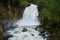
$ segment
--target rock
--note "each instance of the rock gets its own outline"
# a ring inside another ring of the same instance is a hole
[[[34,34],[30,34],[33,36],[34,36]]]
[[[26,32],[28,30],[25,28],[23,28],[22,32]]]

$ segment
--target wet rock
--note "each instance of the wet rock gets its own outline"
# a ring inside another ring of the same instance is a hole
[[[5,31],[12,30],[16,28],[17,27],[12,24],[14,23],[8,22],[4,22],[3,25],[3,30]]]
[[[26,32],[28,30],[25,28],[23,28],[22,32]]]
[[[34,34],[30,34],[33,36],[34,36]]]
[[[14,37],[12,35],[6,32],[4,32],[3,35],[5,38]]]
[[[44,37],[44,38],[48,38],[50,35],[49,31],[48,33],[47,31],[47,29],[46,31],[43,27],[39,28],[38,26],[37,30],[41,33],[37,35],[40,35]]]
[[[46,31],[43,27],[39,28],[38,26],[37,30],[41,33],[44,33]]]
[[[51,34],[47,32],[47,31],[44,32],[40,34],[45,38],[48,38],[50,35]]]

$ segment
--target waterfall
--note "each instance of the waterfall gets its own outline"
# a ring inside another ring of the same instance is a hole
[[[30,6],[25,8],[22,19],[21,20],[17,20],[19,21],[15,24],[22,26],[28,26],[35,25],[35,26],[39,25],[38,18],[38,12],[37,5],[35,5],[31,4]]]
[[[38,12],[37,5],[31,4],[30,6],[25,8],[22,19],[21,19],[14,23],[14,25],[18,25],[16,26],[18,27],[12,30],[6,31],[10,34],[14,36],[9,38],[7,39],[9,40],[46,40],[46,37],[45,39],[40,35],[39,34],[41,33],[34,29],[41,24],[39,23],[38,18]]]

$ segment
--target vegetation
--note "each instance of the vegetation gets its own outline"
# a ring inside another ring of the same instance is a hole
[[[1,35],[3,31],[2,28],[3,30],[2,26],[4,21],[8,20],[9,21],[15,21],[20,18],[22,17],[22,13],[23,13],[25,7],[28,6],[33,3],[34,4],[38,5],[39,15],[40,20],[41,18],[42,27],[43,27],[48,30],[49,33],[50,31],[51,35],[51,40],[60,40],[60,0],[0,0],[0,35],[0,40],[2,40],[4,39],[1,39],[2,37],[1,36],[3,35]]]

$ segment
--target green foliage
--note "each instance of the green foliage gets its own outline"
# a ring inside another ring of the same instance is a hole
[[[60,15],[59,17],[60,11],[60,7],[59,9],[60,5],[59,7],[59,1],[56,2],[56,0],[38,0],[38,5],[42,7],[41,11],[40,12],[40,16],[44,18],[45,16],[50,24],[51,21],[51,23],[55,22],[57,22],[55,23],[60,22],[59,19],[60,21]],[[46,25],[47,25],[47,24],[46,23]]]
[[[31,4],[26,1],[22,0],[18,0],[20,7],[25,7],[29,5],[29,4]]]
[[[42,17],[43,22],[42,26],[43,25],[42,27],[44,27],[49,31],[51,31],[49,32],[53,34],[52,35],[58,38],[60,37],[60,33],[59,35],[60,31],[59,33],[60,29],[60,0],[38,0],[38,6],[42,8],[39,9],[41,9],[40,14],[41,19]],[[54,38],[53,40],[55,40]],[[52,36],[52,38],[53,38],[53,37]],[[57,40],[57,39],[56,38],[56,40]]]

